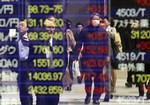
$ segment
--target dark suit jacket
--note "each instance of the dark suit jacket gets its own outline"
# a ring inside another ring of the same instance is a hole
[[[104,49],[100,46],[106,46],[108,49],[108,35],[105,29],[98,27],[94,27],[90,25],[88,26],[82,30],[79,36],[79,40],[77,41],[76,48],[75,47],[76,55],[75,53],[76,57],[78,55],[82,45],[83,42],[84,46],[83,48],[81,61],[83,69],[85,69],[86,72],[86,69],[98,69],[98,66],[92,67],[93,64],[94,65],[93,61],[94,62],[96,61],[96,65],[99,65],[97,64],[98,60],[103,59],[107,59],[105,58],[109,55],[107,53],[105,54],[100,52],[101,49]],[[101,40],[100,37],[103,36],[107,38]],[[90,59],[94,59],[94,61],[90,60]],[[88,62],[92,62],[90,64]],[[92,66],[88,66],[90,65],[91,65]]]
[[[50,47],[50,45],[49,40],[45,40],[45,41],[42,40],[30,41],[30,48],[29,61],[28,65],[31,66],[28,68],[34,72],[32,73],[39,72],[51,73],[52,74],[57,73],[59,72],[64,73],[64,72],[66,68],[67,55],[66,44],[66,39],[64,36],[63,40],[55,40],[57,39],[53,38],[53,47]],[[41,63],[44,61],[37,61],[40,59],[47,59],[46,54],[41,51],[42,48],[43,52],[45,50],[44,46],[46,46],[50,48],[48,49],[52,52],[53,60],[53,64],[56,65],[52,68],[53,67],[44,66],[44,63]],[[42,85],[40,84],[47,85],[62,85],[62,78],[58,80],[42,81],[37,80],[36,82],[39,82],[35,85]],[[59,49],[55,48],[60,46],[64,47],[63,48],[63,52],[61,54],[60,52],[62,51],[56,51]],[[61,60],[63,60],[62,64],[57,63]],[[36,49],[36,46],[39,46],[41,47],[37,47],[37,51]],[[60,66],[61,65],[63,66]]]
[[[27,59],[22,62],[20,61],[19,50],[18,44],[19,45],[18,43],[19,41],[16,42],[15,40],[11,42],[8,42],[10,47],[11,46],[12,46],[16,48],[16,49],[14,53],[14,54],[11,55],[7,54],[7,58],[12,60],[13,59],[17,59],[18,63],[18,66],[16,67],[11,67],[10,69],[14,72],[19,72],[19,71],[24,69],[25,70],[29,70],[27,69],[28,67],[28,59]],[[25,46],[29,46],[29,41],[25,40],[22,39],[22,44]],[[20,40],[20,39],[19,38],[19,40]]]

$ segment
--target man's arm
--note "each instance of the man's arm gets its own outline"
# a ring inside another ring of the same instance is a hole
[[[81,54],[84,48],[84,44],[86,39],[87,30],[85,29],[83,29],[79,35],[79,38],[77,42],[76,41],[75,52],[74,50],[75,54],[74,55],[76,60],[79,60],[81,56]]]

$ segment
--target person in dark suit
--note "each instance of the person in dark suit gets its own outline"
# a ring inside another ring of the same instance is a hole
[[[93,96],[93,100],[93,104],[100,104],[99,100],[101,95],[103,92],[103,85],[104,85],[101,78],[103,68],[106,64],[106,58],[108,57],[107,52],[108,54],[107,43],[108,45],[107,37],[108,37],[107,33],[104,28],[99,27],[100,22],[101,18],[99,14],[97,13],[95,13],[91,15],[90,20],[91,24],[90,24],[82,30],[79,36],[79,41],[78,39],[76,47],[75,49],[76,53],[75,54],[77,60],[81,59],[82,70],[82,74],[85,74],[84,79],[86,96],[85,100],[85,104],[89,104],[91,99],[91,96]],[[92,83],[94,83],[94,90],[92,90]],[[101,51],[103,50],[100,51],[100,49],[105,49],[105,52]],[[105,46],[105,48],[101,48],[101,46]],[[82,44],[83,46],[83,50],[81,50],[82,48]],[[81,55],[82,52],[82,57]],[[107,98],[109,98],[108,96]],[[93,95],[92,94],[93,92]]]
[[[76,32],[74,34],[75,40],[78,41],[79,39],[80,32],[81,32],[84,27],[85,26],[81,23],[79,21],[76,25]]]
[[[28,32],[28,30],[26,22],[24,20],[20,20],[19,25],[19,30],[20,40],[18,41],[18,45],[19,61],[19,68],[17,72],[18,72],[18,75],[17,80],[19,81],[17,81],[19,89],[19,93],[20,97],[21,105],[34,105],[32,104],[33,102],[32,95],[28,93],[28,87],[33,83],[29,80],[28,75],[28,64],[29,48],[29,42],[27,30]]]
[[[55,17],[51,16],[47,18],[46,17],[44,24],[44,28],[39,29],[38,32],[38,40],[35,41],[35,40],[30,41],[30,54],[29,58],[31,62],[30,65],[33,70],[31,77],[33,80],[33,89],[36,95],[36,105],[58,105],[59,101],[59,94],[63,91],[62,82],[63,72],[65,71],[66,65],[66,59],[67,51],[65,51],[66,47],[65,49],[66,43],[65,45],[64,37],[61,31],[60,32],[58,28],[56,28],[55,21]],[[61,36],[62,37],[57,38],[59,31]],[[39,49],[39,50],[35,48],[38,47]]]
[[[76,42],[78,42],[79,39],[79,36],[83,28],[84,28],[84,25],[81,23],[79,22],[76,24],[76,32],[74,33],[74,37]],[[78,83],[82,83],[82,80],[84,75],[81,75],[81,76],[77,77]],[[80,69],[80,71],[82,71],[81,61],[80,60],[78,61],[79,62],[79,69]],[[81,48],[81,53],[83,48],[83,47]],[[80,53],[80,56],[82,56],[82,54]],[[76,51],[73,51],[76,52]],[[80,57],[81,58],[81,57]]]

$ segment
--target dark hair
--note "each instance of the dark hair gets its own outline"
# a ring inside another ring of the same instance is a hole
[[[70,25],[72,25],[72,23],[69,19],[65,19],[64,22],[65,26],[66,24],[66,29],[70,29]],[[70,23],[70,24],[69,25],[69,23]]]
[[[46,19],[51,18],[55,18],[55,16],[53,15],[48,15],[46,18]]]
[[[91,19],[95,16],[101,17],[99,13],[94,13],[90,15],[90,19]]]
[[[26,20],[22,18],[23,19],[19,19],[19,22],[24,21]]]
[[[79,25],[85,26],[80,22],[79,21],[76,25],[76,27]]]
[[[109,20],[109,17],[107,16],[103,16],[100,18],[103,18]]]
[[[115,23],[113,18],[111,18],[110,21],[110,26],[113,27],[114,27],[114,25]]]

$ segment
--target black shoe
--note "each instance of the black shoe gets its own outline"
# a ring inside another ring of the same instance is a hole
[[[77,77],[77,80],[80,85],[82,82],[82,78],[81,77]]]
[[[99,105],[100,103],[101,102],[97,99],[94,99],[93,102],[93,104],[95,104]]]
[[[107,94],[104,99],[104,102],[109,102],[109,96]]]
[[[113,98],[113,94],[111,94],[110,97],[111,100]]]
[[[85,100],[85,104],[89,104],[90,102],[90,98],[86,99]]]
[[[104,102],[109,102],[109,98],[104,98]]]
[[[67,86],[66,91],[71,91],[72,90],[70,86]]]
[[[145,95],[143,94],[139,94],[139,97],[143,97]]]
[[[109,101],[108,97],[107,99],[104,99],[104,102],[109,102]]]
[[[132,87],[132,83],[127,83],[129,82],[125,83],[125,86],[131,88]]]
[[[146,93],[147,100],[150,100],[150,93]]]
[[[139,95],[139,96],[143,97],[144,95],[144,91],[141,86],[138,87]]]

